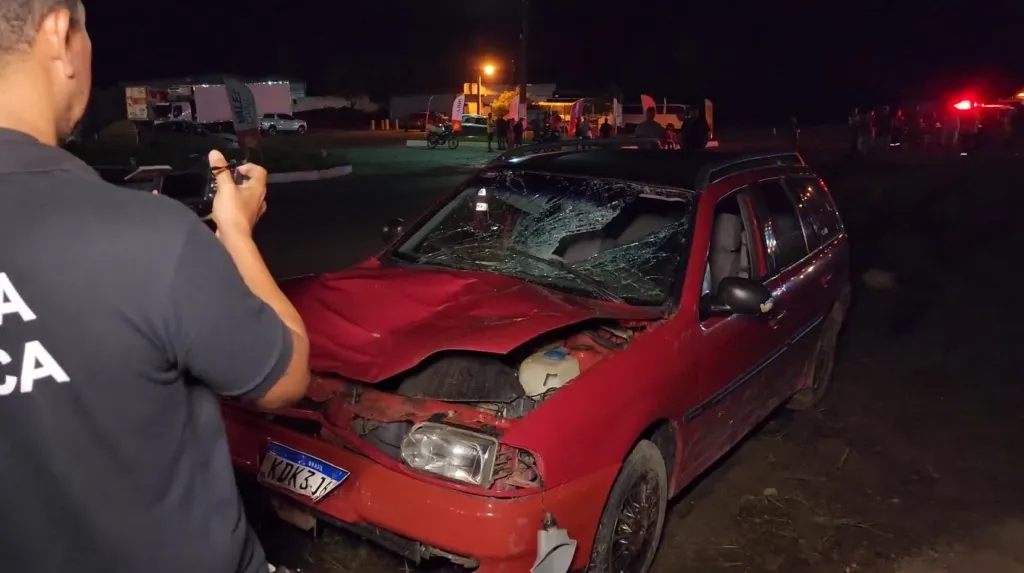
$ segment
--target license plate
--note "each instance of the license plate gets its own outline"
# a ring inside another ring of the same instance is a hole
[[[260,483],[283,489],[309,498],[316,503],[338,486],[350,475],[348,471],[296,450],[275,442],[270,441],[257,478]]]

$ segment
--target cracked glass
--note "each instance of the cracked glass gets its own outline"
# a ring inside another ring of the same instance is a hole
[[[497,273],[555,289],[596,298],[640,305],[662,305],[672,298],[686,263],[695,196],[689,191],[618,180],[559,175],[507,169],[482,172],[465,183],[460,191],[391,253],[402,261],[467,270]]]

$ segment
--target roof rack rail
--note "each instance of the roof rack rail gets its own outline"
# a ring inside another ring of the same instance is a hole
[[[578,151],[586,151],[598,149],[661,149],[661,142],[656,138],[618,137],[603,139],[560,139],[548,142],[535,143],[506,151],[488,163],[488,166],[507,163],[515,163],[532,156],[554,153]]]
[[[775,151],[771,152],[764,152],[746,153],[722,162],[711,164],[702,168],[698,173],[696,179],[697,192],[705,189],[710,185],[729,176],[749,170],[774,166],[806,166],[805,162],[798,152],[792,151]]]

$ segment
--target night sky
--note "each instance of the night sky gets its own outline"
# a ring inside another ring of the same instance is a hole
[[[772,121],[793,113],[807,121],[845,120],[849,107],[950,99],[968,91],[980,98],[1009,96],[1024,83],[1021,31],[1024,26],[1024,1],[920,2],[901,0],[876,4],[842,0],[758,2],[694,2],[663,0],[601,2],[597,0],[531,0],[528,70],[531,82],[556,82],[560,90],[621,91],[629,104],[642,93],[684,104],[708,96],[716,103],[716,117],[738,121]],[[176,0],[172,2],[86,0],[87,19],[95,50],[95,81],[98,87],[124,81],[224,72],[245,75],[281,74],[306,79],[310,95],[367,93],[383,98],[391,94],[452,91],[471,79],[484,61],[497,65],[499,80],[509,80],[518,54],[519,0],[407,0],[358,2],[354,0],[263,0],[257,3],[222,0]]]

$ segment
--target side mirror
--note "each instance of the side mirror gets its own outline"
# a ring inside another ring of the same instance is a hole
[[[757,316],[766,314],[772,310],[774,300],[770,291],[761,283],[752,279],[737,277],[725,277],[719,284],[717,294],[705,297],[701,304],[701,313],[704,318],[709,318],[715,316],[728,316],[736,314],[752,316]]]
[[[404,231],[404,220],[400,218],[393,218],[386,223],[382,228],[382,238],[385,243],[389,245],[399,238]]]

